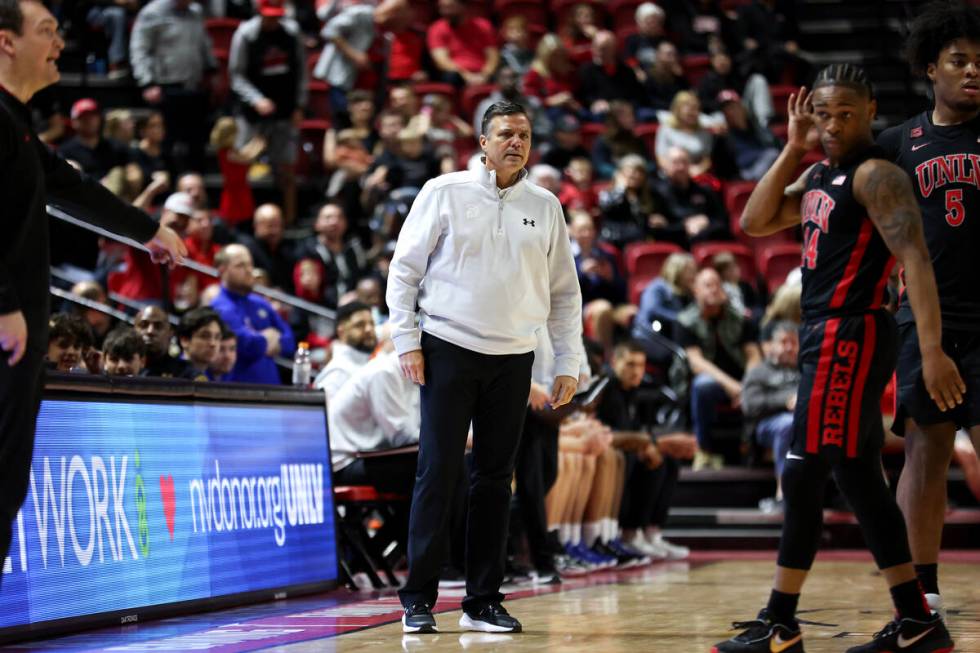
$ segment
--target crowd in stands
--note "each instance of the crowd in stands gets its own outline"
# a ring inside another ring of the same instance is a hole
[[[137,250],[71,231],[72,251],[53,260],[90,271],[75,293],[101,303],[136,302],[143,306],[128,327],[88,307],[52,316],[48,360],[59,371],[279,384],[283,376],[275,360],[291,357],[300,340],[312,345],[317,370],[315,386],[326,391],[336,478],[408,495],[414,482],[415,454],[365,459],[357,451],[398,447],[418,441],[418,389],[402,379],[385,328],[384,288],[395,239],[420,187],[435,175],[481,164],[478,143],[483,111],[499,99],[519,102],[529,110],[535,130],[529,177],[558,196],[566,212],[584,303],[583,389],[596,377],[609,379],[596,399],[558,417],[548,406],[549,371],[537,369],[519,458],[514,523],[526,538],[531,563],[543,575],[687,556],[687,550],[663,540],[662,532],[681,465],[704,469],[785,451],[795,394],[795,329],[800,320],[798,268],[801,249],[794,233],[750,245],[737,226],[747,194],[777,156],[785,129],[785,87],[807,81],[811,68],[799,46],[793,2],[781,0],[580,2],[352,0],[212,0],[202,5],[185,0],[127,0],[68,17],[112,79],[133,79],[144,105],[107,110],[90,97],[73,102],[67,122],[56,109],[38,110],[44,137],[77,166],[184,236],[192,261],[217,269],[217,277],[192,269],[165,270]],[[313,313],[254,291],[261,284],[328,310]],[[542,333],[539,356],[551,347]]]

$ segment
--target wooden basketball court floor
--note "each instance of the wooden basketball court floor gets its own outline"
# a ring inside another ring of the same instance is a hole
[[[731,635],[730,621],[751,619],[767,597],[774,564],[773,552],[696,552],[690,561],[657,564],[631,571],[605,572],[568,580],[560,586],[535,587],[527,584],[505,588],[508,609],[523,622],[525,631],[520,634],[488,634],[464,632],[458,625],[461,590],[442,590],[436,612],[440,633],[432,635],[402,635],[398,600],[391,591],[353,593],[343,589],[321,595],[86,633],[44,641],[9,645],[6,650],[115,651],[182,651],[186,650],[308,652],[425,652],[462,651],[506,653],[556,651],[571,653],[708,653],[712,644]],[[891,607],[884,585],[866,552],[821,552],[800,604],[808,653],[838,653],[869,638],[890,619]],[[957,651],[980,653],[980,551],[944,553],[941,580]]]

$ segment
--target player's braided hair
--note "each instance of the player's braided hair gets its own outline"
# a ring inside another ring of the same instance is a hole
[[[924,74],[927,65],[937,62],[940,51],[959,38],[980,42],[980,11],[963,0],[935,0],[927,5],[911,24],[907,45],[907,55],[913,70],[919,74]]]
[[[870,98],[874,98],[874,89],[863,69],[855,65],[847,63],[840,63],[827,66],[818,73],[813,85],[814,90],[825,86],[845,86],[861,92]]]

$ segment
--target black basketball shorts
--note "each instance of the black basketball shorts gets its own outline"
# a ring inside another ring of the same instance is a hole
[[[800,329],[800,360],[801,378],[794,418],[793,439],[788,456],[792,458],[802,458],[809,455],[821,456],[832,462],[862,456],[869,446],[879,451],[885,438],[880,405],[883,391],[894,371],[897,346],[897,328],[891,315],[882,310],[864,314],[832,317],[818,321],[807,321]]]
[[[919,346],[917,328],[913,321],[899,326],[899,350],[897,368],[897,402],[896,417],[892,430],[899,435],[904,435],[906,418],[911,418],[919,425],[932,425],[951,422],[959,428],[969,428],[980,423],[980,333],[955,330],[943,330],[942,349],[955,363],[967,387],[963,403],[945,412],[941,411],[927,392],[922,375],[922,360]]]

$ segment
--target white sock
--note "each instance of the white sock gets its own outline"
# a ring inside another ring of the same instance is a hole
[[[564,523],[560,524],[558,529],[560,542],[564,545],[569,543],[571,539],[571,524]]]
[[[608,542],[617,539],[618,533],[618,524],[616,520],[610,517],[604,518],[604,527],[605,541]]]
[[[647,541],[652,543],[658,541],[662,536],[659,528],[653,527],[647,527],[644,531],[645,538]]]
[[[602,529],[603,524],[601,520],[598,521],[590,522],[583,524],[582,529],[582,535],[586,545],[591,547],[595,543],[597,539],[601,539],[603,534]]]

